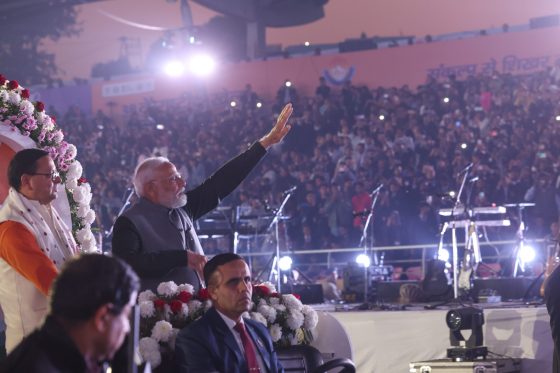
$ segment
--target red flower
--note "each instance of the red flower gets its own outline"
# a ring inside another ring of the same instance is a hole
[[[19,87],[19,83],[15,80],[13,80],[8,83],[8,88],[12,90],[17,89]]]
[[[28,89],[23,89],[21,93],[21,97],[25,99],[29,99],[30,95],[30,93]]]
[[[177,299],[184,303],[186,303],[192,298],[192,294],[186,291],[182,291],[178,294]]]
[[[165,301],[161,299],[157,299],[153,301],[154,305],[155,308],[160,311],[163,311],[165,305]]]
[[[182,304],[184,304],[179,300],[174,300],[170,302],[170,307],[172,311],[172,312],[176,314],[180,312],[182,308]]]
[[[40,112],[44,111],[45,107],[44,103],[39,101],[37,101],[36,104],[36,109],[39,113]]]
[[[280,294],[278,292],[274,292],[270,294],[270,297],[279,298],[280,298]]]
[[[0,85],[4,85],[7,80],[4,75],[0,74]]]
[[[199,290],[197,297],[200,301],[205,301],[210,299],[210,295],[208,289],[204,288],[203,288]]]
[[[78,185],[81,185],[89,182],[87,180],[85,177],[80,177],[78,180]]]
[[[263,285],[255,285],[253,289],[258,296],[262,296],[262,297],[271,295],[270,294],[270,289],[267,287]]]
[[[299,300],[301,300],[301,296],[299,294],[293,293],[292,295]]]

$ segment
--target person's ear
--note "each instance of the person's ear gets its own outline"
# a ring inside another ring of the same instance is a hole
[[[110,304],[104,304],[104,305],[98,308],[94,314],[93,318],[93,322],[97,331],[104,331],[111,326],[108,322],[108,321],[111,315],[110,310]]]
[[[20,178],[20,189],[23,187],[29,188],[31,183],[30,183],[32,175],[27,174],[23,174]]]

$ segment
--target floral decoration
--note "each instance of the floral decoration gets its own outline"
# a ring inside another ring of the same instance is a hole
[[[56,118],[46,115],[44,103],[38,101],[34,102],[30,101],[30,91],[22,87],[14,80],[9,81],[0,73],[0,125],[8,126],[12,131],[16,131],[34,141],[37,147],[48,152],[53,160],[64,184],[70,208],[73,235],[81,250],[88,252],[97,250],[95,238],[91,230],[91,225],[95,219],[95,213],[90,207],[92,195],[90,186],[86,179],[82,177],[82,166],[76,158],[77,148],[64,140],[64,135],[61,129],[56,125]]]
[[[156,368],[166,360],[172,360],[176,337],[180,330],[203,315],[212,306],[209,294],[207,289],[200,289],[195,295],[191,284],[176,285],[173,281],[161,283],[157,289],[157,294],[149,290],[140,293],[138,299],[140,311],[140,339],[139,343],[140,353],[144,360],[150,362],[152,368]],[[253,286],[252,307],[245,317],[261,322],[267,327],[271,335],[275,347],[303,344],[310,344],[313,338],[312,333],[318,323],[318,315],[312,307],[302,304],[297,295],[277,293],[273,284],[268,282]]]

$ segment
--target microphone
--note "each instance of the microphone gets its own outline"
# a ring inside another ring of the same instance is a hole
[[[383,188],[384,184],[380,184],[377,188],[370,193],[370,196],[372,196],[377,193],[379,193],[382,188]]]
[[[457,176],[459,176],[466,172],[467,172],[473,167],[473,163],[469,163],[466,167],[457,174]]]
[[[474,183],[479,180],[479,177],[477,176],[475,177],[474,177],[468,180],[468,183]]]
[[[295,186],[293,186],[288,189],[282,192],[284,193],[281,194],[285,195],[293,193],[297,188],[297,186],[293,185]]]

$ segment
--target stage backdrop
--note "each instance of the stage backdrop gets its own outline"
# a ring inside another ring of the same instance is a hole
[[[95,81],[92,85],[92,110],[101,109],[108,113],[121,114],[130,105],[141,102],[147,98],[164,99],[180,97],[183,92],[214,93],[228,91],[241,91],[247,82],[252,84],[254,90],[268,99],[272,98],[285,79],[291,79],[300,93],[306,95],[312,95],[321,75],[326,76],[332,85],[349,77],[354,84],[366,84],[370,87],[408,85],[413,88],[426,81],[427,75],[439,78],[453,73],[459,78],[496,71],[518,74],[540,70],[547,66],[553,66],[560,58],[559,27],[474,37],[462,40],[443,41],[375,50],[329,55],[298,57],[222,65],[211,78],[204,80],[190,76],[171,78],[163,76],[137,76],[107,81]]]

